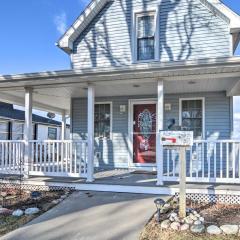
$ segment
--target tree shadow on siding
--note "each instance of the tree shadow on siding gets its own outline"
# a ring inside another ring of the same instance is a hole
[[[172,2],[171,0],[163,0],[159,6],[159,22],[158,22],[160,29],[159,29],[161,37],[159,41],[160,49],[160,59],[162,59],[163,51],[165,50],[167,53],[168,57],[170,61],[174,61],[174,58],[171,47],[169,46],[167,38],[168,22],[169,15],[177,6],[180,2],[182,0],[176,0]]]

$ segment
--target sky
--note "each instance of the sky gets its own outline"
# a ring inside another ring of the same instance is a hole
[[[0,27],[1,31],[0,40],[0,74],[11,74],[31,72],[57,70],[66,69],[70,69],[70,61],[68,55],[58,48],[55,44],[60,37],[65,31],[74,21],[80,14],[88,4],[89,0],[1,0],[0,17]],[[239,0],[223,0],[224,3],[240,15],[240,7]],[[234,98],[235,108],[235,123],[238,124],[240,130],[240,98]],[[46,113],[35,111],[34,112],[46,117]],[[240,45],[235,54],[240,56]],[[58,115],[56,119],[60,119]]]

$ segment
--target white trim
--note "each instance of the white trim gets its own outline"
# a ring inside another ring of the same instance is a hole
[[[87,148],[88,153],[87,158],[87,182],[93,182],[94,180],[94,175],[93,177],[94,171],[94,110],[95,104],[94,106],[95,100],[95,90],[94,86],[90,85],[89,84],[88,88],[87,115],[87,131],[88,135],[87,137],[88,141]]]
[[[135,63],[144,63],[158,61],[159,59],[159,28],[157,22],[158,24],[159,16],[159,12],[158,8],[149,8],[145,9],[138,9],[133,11],[132,20],[132,42],[131,40],[132,48],[132,62]],[[154,27],[155,31],[154,38],[154,59],[144,60],[138,60],[137,57],[137,18],[143,16],[149,16],[152,15],[154,16]]]
[[[187,100],[202,100],[202,138],[205,139],[205,133],[206,135],[205,130],[205,97],[191,97],[187,98],[179,98],[179,124],[181,127],[182,123],[182,101]]]
[[[96,183],[87,184],[83,183],[60,182],[54,181],[33,180],[25,179],[21,184],[40,186],[62,187],[75,188],[76,190],[89,191],[119,192],[126,193],[137,193],[141,194],[143,193],[147,194],[168,195],[173,195],[179,192],[179,187],[171,187],[165,186],[161,187],[159,186],[155,187],[145,186],[123,185],[96,184]],[[226,185],[226,189],[218,189],[198,188],[197,186],[194,188],[187,188],[186,193],[212,194],[217,195],[233,195],[240,196],[240,190],[229,190]],[[19,180],[3,180],[2,183],[7,183],[20,184]]]
[[[164,157],[163,148],[160,143],[160,139],[159,134],[160,131],[164,130],[164,115],[165,111],[164,104],[164,82],[161,80],[160,79],[157,83],[157,93],[158,97],[157,104],[156,129],[156,154],[157,174],[157,185],[163,185],[163,159]]]
[[[156,104],[156,114],[158,114],[157,111],[157,100],[154,98],[148,98],[144,99],[129,99],[128,102],[128,116],[129,114],[128,121],[128,136],[129,142],[128,140],[129,153],[128,164],[129,168],[140,168],[143,170],[156,170],[156,163],[147,164],[146,162],[145,164],[139,163],[133,163],[133,107],[134,105],[149,104]]]
[[[93,105],[100,104],[98,105],[105,104],[110,104],[110,141],[112,138],[112,134],[113,134],[112,130],[113,124],[113,102],[111,101],[98,101]],[[99,137],[95,137],[95,139],[99,139],[101,138]],[[100,139],[109,139],[105,137],[104,137],[102,138]]]

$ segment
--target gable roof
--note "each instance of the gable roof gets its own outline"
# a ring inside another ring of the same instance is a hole
[[[21,110],[15,109],[14,109],[12,104],[11,104],[0,102],[0,119],[9,119],[23,121],[25,120],[25,112]],[[49,125],[61,126],[61,122],[57,121],[44,117],[34,114],[32,114],[32,121],[35,123],[40,123],[44,124]]]
[[[73,43],[76,39],[88,25],[97,15],[108,2],[111,2],[115,0],[92,0],[89,4],[76,20],[64,34],[58,41],[56,44],[58,46],[63,50],[68,53],[72,53],[71,52],[73,48]]]
[[[92,0],[90,3],[80,15],[76,20],[57,42],[56,45],[64,51],[69,54],[73,51],[73,43],[77,38],[84,30],[97,15],[108,2],[111,2],[115,0]],[[216,14],[229,23],[230,28],[230,32],[234,35],[233,38],[233,48],[236,48],[239,42],[240,28],[240,16],[234,12],[219,0],[200,0],[200,2],[204,4],[207,8]]]

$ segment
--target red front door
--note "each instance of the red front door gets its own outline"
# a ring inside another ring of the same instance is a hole
[[[133,106],[133,162],[136,163],[156,163],[156,104],[137,104]]]

